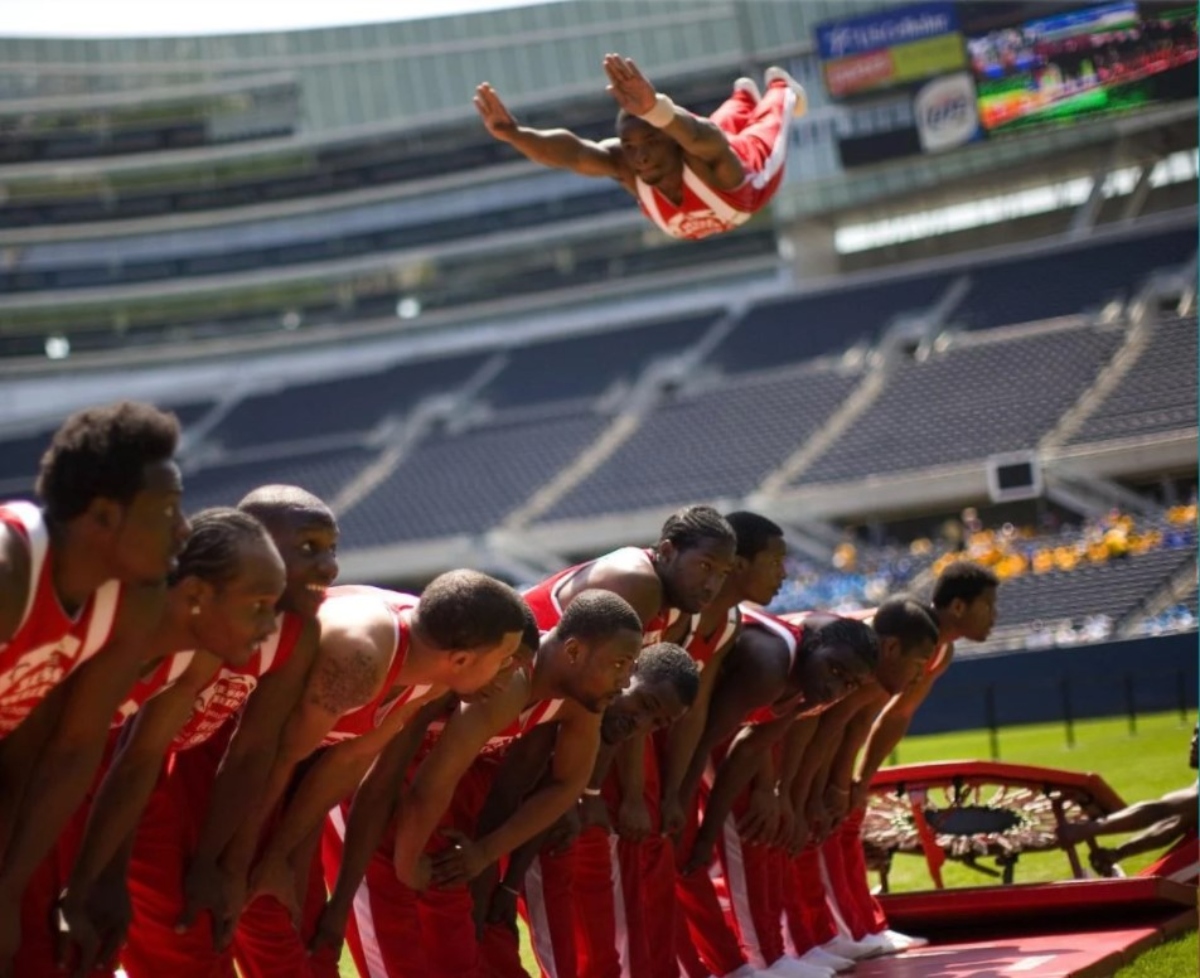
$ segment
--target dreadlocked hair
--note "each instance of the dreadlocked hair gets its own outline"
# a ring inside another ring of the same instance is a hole
[[[680,510],[668,517],[662,528],[660,535],[660,542],[671,542],[677,550],[683,551],[709,541],[728,542],[737,545],[736,533],[723,516],[712,507],[705,505],[693,505]]]

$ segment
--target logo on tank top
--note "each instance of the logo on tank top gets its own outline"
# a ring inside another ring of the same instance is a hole
[[[176,744],[183,747],[194,746],[210,738],[224,723],[231,716],[239,710],[257,686],[257,676],[240,673],[229,673],[221,676],[198,694],[194,702],[192,716],[175,740]]]
[[[31,650],[22,655],[12,669],[0,676],[0,730],[8,731],[20,724],[31,711],[70,671],[78,657],[83,643],[77,636],[67,634],[57,641]]]
[[[727,222],[709,210],[678,213],[668,220],[666,230],[675,237],[694,240],[728,231],[745,221]]]

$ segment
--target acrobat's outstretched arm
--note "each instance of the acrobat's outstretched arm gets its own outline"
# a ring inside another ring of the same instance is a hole
[[[584,139],[565,129],[539,130],[520,126],[489,82],[484,82],[477,87],[473,102],[485,126],[493,137],[512,146],[530,160],[544,166],[569,170],[585,176],[621,179],[620,158],[616,140],[599,143]]]

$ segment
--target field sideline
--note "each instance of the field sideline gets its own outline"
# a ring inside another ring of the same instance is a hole
[[[1064,726],[1051,724],[1003,728],[999,733],[1000,759],[1007,762],[1026,763],[1101,774],[1127,802],[1143,800],[1185,785],[1194,775],[1187,766],[1187,751],[1194,715],[1183,721],[1177,713],[1138,716],[1136,733],[1131,735],[1127,717],[1076,722],[1074,748],[1067,748]],[[904,764],[947,759],[988,759],[989,743],[986,729],[961,733],[914,737],[902,743],[897,761]],[[1194,933],[1163,948],[1153,950],[1120,973],[1118,978],[1191,978],[1196,975],[1197,943]],[[1047,881],[1066,877],[1069,873],[1065,858],[1052,854],[1024,856],[1017,867],[1017,882]],[[897,857],[890,880],[894,892],[924,888],[930,885],[922,863],[915,858]],[[985,879],[952,862],[944,868],[947,886],[981,885]],[[522,934],[524,964],[531,975],[537,975],[524,930]],[[1134,872],[1154,859],[1150,855],[1123,863],[1126,872]],[[356,972],[349,955],[342,954],[341,976],[355,978]]]

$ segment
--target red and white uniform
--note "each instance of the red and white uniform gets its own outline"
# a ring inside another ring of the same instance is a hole
[[[749,789],[737,799],[719,837],[717,849],[729,911],[725,914],[710,874],[700,871],[680,878],[677,893],[693,942],[704,964],[712,974],[726,974],[747,961],[757,968],[768,968],[785,953],[784,933],[780,922],[784,912],[787,864],[781,853],[772,847],[744,844],[736,828],[749,800]],[[765,630],[779,638],[787,649],[791,674],[806,633],[804,623],[784,620],[763,612],[745,608],[741,610],[743,627]],[[800,693],[752,711],[743,720],[744,727],[770,723],[785,716],[806,717],[819,715],[828,705],[806,710]],[[714,752],[714,764],[718,767],[728,747],[725,743]],[[739,953],[734,952],[730,935],[735,937]]]
[[[1200,881],[1200,844],[1198,840],[1197,830],[1193,828],[1188,832],[1154,863],[1139,872],[1138,876],[1158,876],[1195,887]]]
[[[680,912],[676,902],[676,855],[672,841],[661,833],[661,774],[665,760],[667,737],[660,735],[647,740],[643,772],[643,800],[651,819],[652,833],[640,843],[632,843],[595,828],[583,834],[577,842],[573,872],[575,889],[590,896],[575,914],[575,931],[580,978],[606,978],[617,975],[636,975],[648,978],[675,978],[679,971],[676,959],[676,927]],[[737,605],[730,608],[721,622],[707,634],[700,632],[702,614],[692,614],[687,633],[679,642],[703,671],[736,633],[741,623],[741,611]],[[615,773],[606,780],[604,792],[611,820],[615,824],[622,796]]]
[[[326,735],[322,746],[328,746],[365,735],[380,726],[393,710],[427,693],[431,687],[427,685],[411,686],[396,690],[396,681],[405,663],[410,645],[410,632],[406,616],[417,607],[419,599],[415,596],[364,586],[345,586],[332,589],[326,601],[335,601],[340,597],[376,596],[386,605],[393,618],[395,629],[395,641],[385,678],[376,695],[371,701],[344,714]]]
[[[524,901],[531,928],[531,939],[544,975],[563,978],[577,973],[576,946],[597,948],[618,929],[624,931],[624,912],[620,920],[596,907],[600,893],[614,892],[611,883],[605,884],[610,872],[619,874],[620,859],[614,838],[611,848],[607,838],[582,838],[560,855],[539,854],[526,877]],[[543,632],[555,626],[562,618],[561,590],[581,569],[618,556],[623,561],[634,555],[653,570],[651,550],[628,547],[558,573],[525,592],[524,597]],[[660,642],[665,631],[679,618],[680,610],[668,607],[643,627],[643,648]],[[572,897],[577,885],[572,878],[577,873],[586,879],[587,892],[594,897],[588,904],[596,911],[584,916],[576,914]],[[656,818],[658,777],[654,750],[647,744],[647,800],[653,787],[652,818]],[[638,861],[635,853],[626,856],[627,867],[625,876],[631,900],[636,894],[636,882],[642,875],[631,868]],[[488,958],[492,971],[513,971],[511,954],[501,960],[499,953]]]
[[[186,670],[195,653],[188,651],[165,656],[147,675],[140,678],[126,696],[113,718],[104,755],[85,798],[69,820],[47,856],[37,868],[23,892],[21,909],[22,941],[14,960],[15,973],[25,978],[61,978],[62,970],[58,969],[54,936],[49,926],[59,897],[67,885],[75,859],[81,845],[94,796],[110,766],[120,729],[156,694],[172,685]],[[110,973],[97,970],[97,976]]]
[[[854,940],[887,930],[888,922],[882,907],[871,893],[861,835],[865,809],[859,809],[850,813],[828,840],[820,847],[817,871],[824,888],[828,912],[839,933]],[[942,668],[953,647],[951,643],[941,643],[925,667],[925,675],[932,675]],[[810,889],[817,881],[810,863],[803,883]],[[817,929],[826,930],[818,913],[810,910],[810,919],[815,919]],[[874,614],[872,609],[855,616],[869,623]],[[797,869],[793,871],[793,880],[800,881]]]
[[[184,673],[190,665],[194,656],[194,649],[171,654],[165,657],[154,666],[150,673],[138,679],[118,708],[110,726],[110,730],[118,730],[127,722],[157,693],[173,685]]]
[[[60,681],[102,648],[110,638],[121,598],[121,583],[111,580],[97,588],[74,617],[67,614],[54,591],[53,580],[54,557],[42,511],[31,503],[14,502],[0,505],[0,523],[20,536],[25,542],[30,554],[30,584],[25,607],[19,625],[9,641],[0,646],[0,736],[11,733]]]
[[[523,597],[532,612],[540,630],[545,633],[555,627],[561,619],[564,611],[560,596],[562,589],[582,569],[619,556],[623,559],[635,554],[645,562],[647,568],[653,570],[653,562],[650,550],[628,547],[600,557],[593,561],[568,568],[535,585],[524,592]],[[658,643],[665,631],[680,615],[678,609],[668,608],[663,610],[643,627],[643,647]]]
[[[679,643],[697,663],[701,671],[709,664],[715,655],[736,633],[741,623],[742,615],[740,605],[734,605],[727,613],[724,621],[707,636],[700,633],[701,614],[692,614],[688,632]]]
[[[414,891],[398,880],[393,867],[395,827],[393,823],[384,834],[356,894],[345,939],[361,975],[367,978],[451,978],[486,974],[484,959],[495,941],[504,955],[505,937],[489,927],[482,946],[475,938],[471,896],[466,887]],[[453,798],[429,844],[428,851],[436,852],[446,845],[440,833],[449,827],[473,836],[478,815],[492,788],[498,765],[513,742],[539,725],[554,722],[564,700],[554,699],[533,702],[510,724],[491,738],[456,787]],[[323,839],[323,860],[326,884],[332,891],[340,868],[349,803],[344,803],[326,822]],[[431,726],[421,753],[409,768],[412,777],[442,732]]]
[[[721,190],[708,186],[685,164],[683,168],[682,197],[680,204],[672,202],[656,189],[637,179],[638,200],[642,211],[665,233],[679,239],[695,240],[730,231],[739,226],[768,204],[782,182],[789,139],[789,129],[797,96],[783,81],[776,81],[769,85],[761,100],[757,102],[745,91],[738,89],[710,118],[728,137],[731,147],[742,163],[745,174],[744,183],[732,190]]]
[[[232,953],[214,951],[209,915],[203,914],[195,926],[180,934],[174,928],[183,908],[182,885],[190,856],[196,848],[221,760],[236,728],[237,715],[263,676],[281,669],[292,657],[306,623],[293,614],[282,614],[277,629],[243,667],[223,667],[198,696],[192,714],[172,743],[172,751],[140,821],[129,873],[129,887],[133,916],[121,962],[130,978],[193,978],[236,978]],[[238,928],[253,927],[263,901],[257,901],[245,912]],[[280,943],[281,960],[287,946]]]

